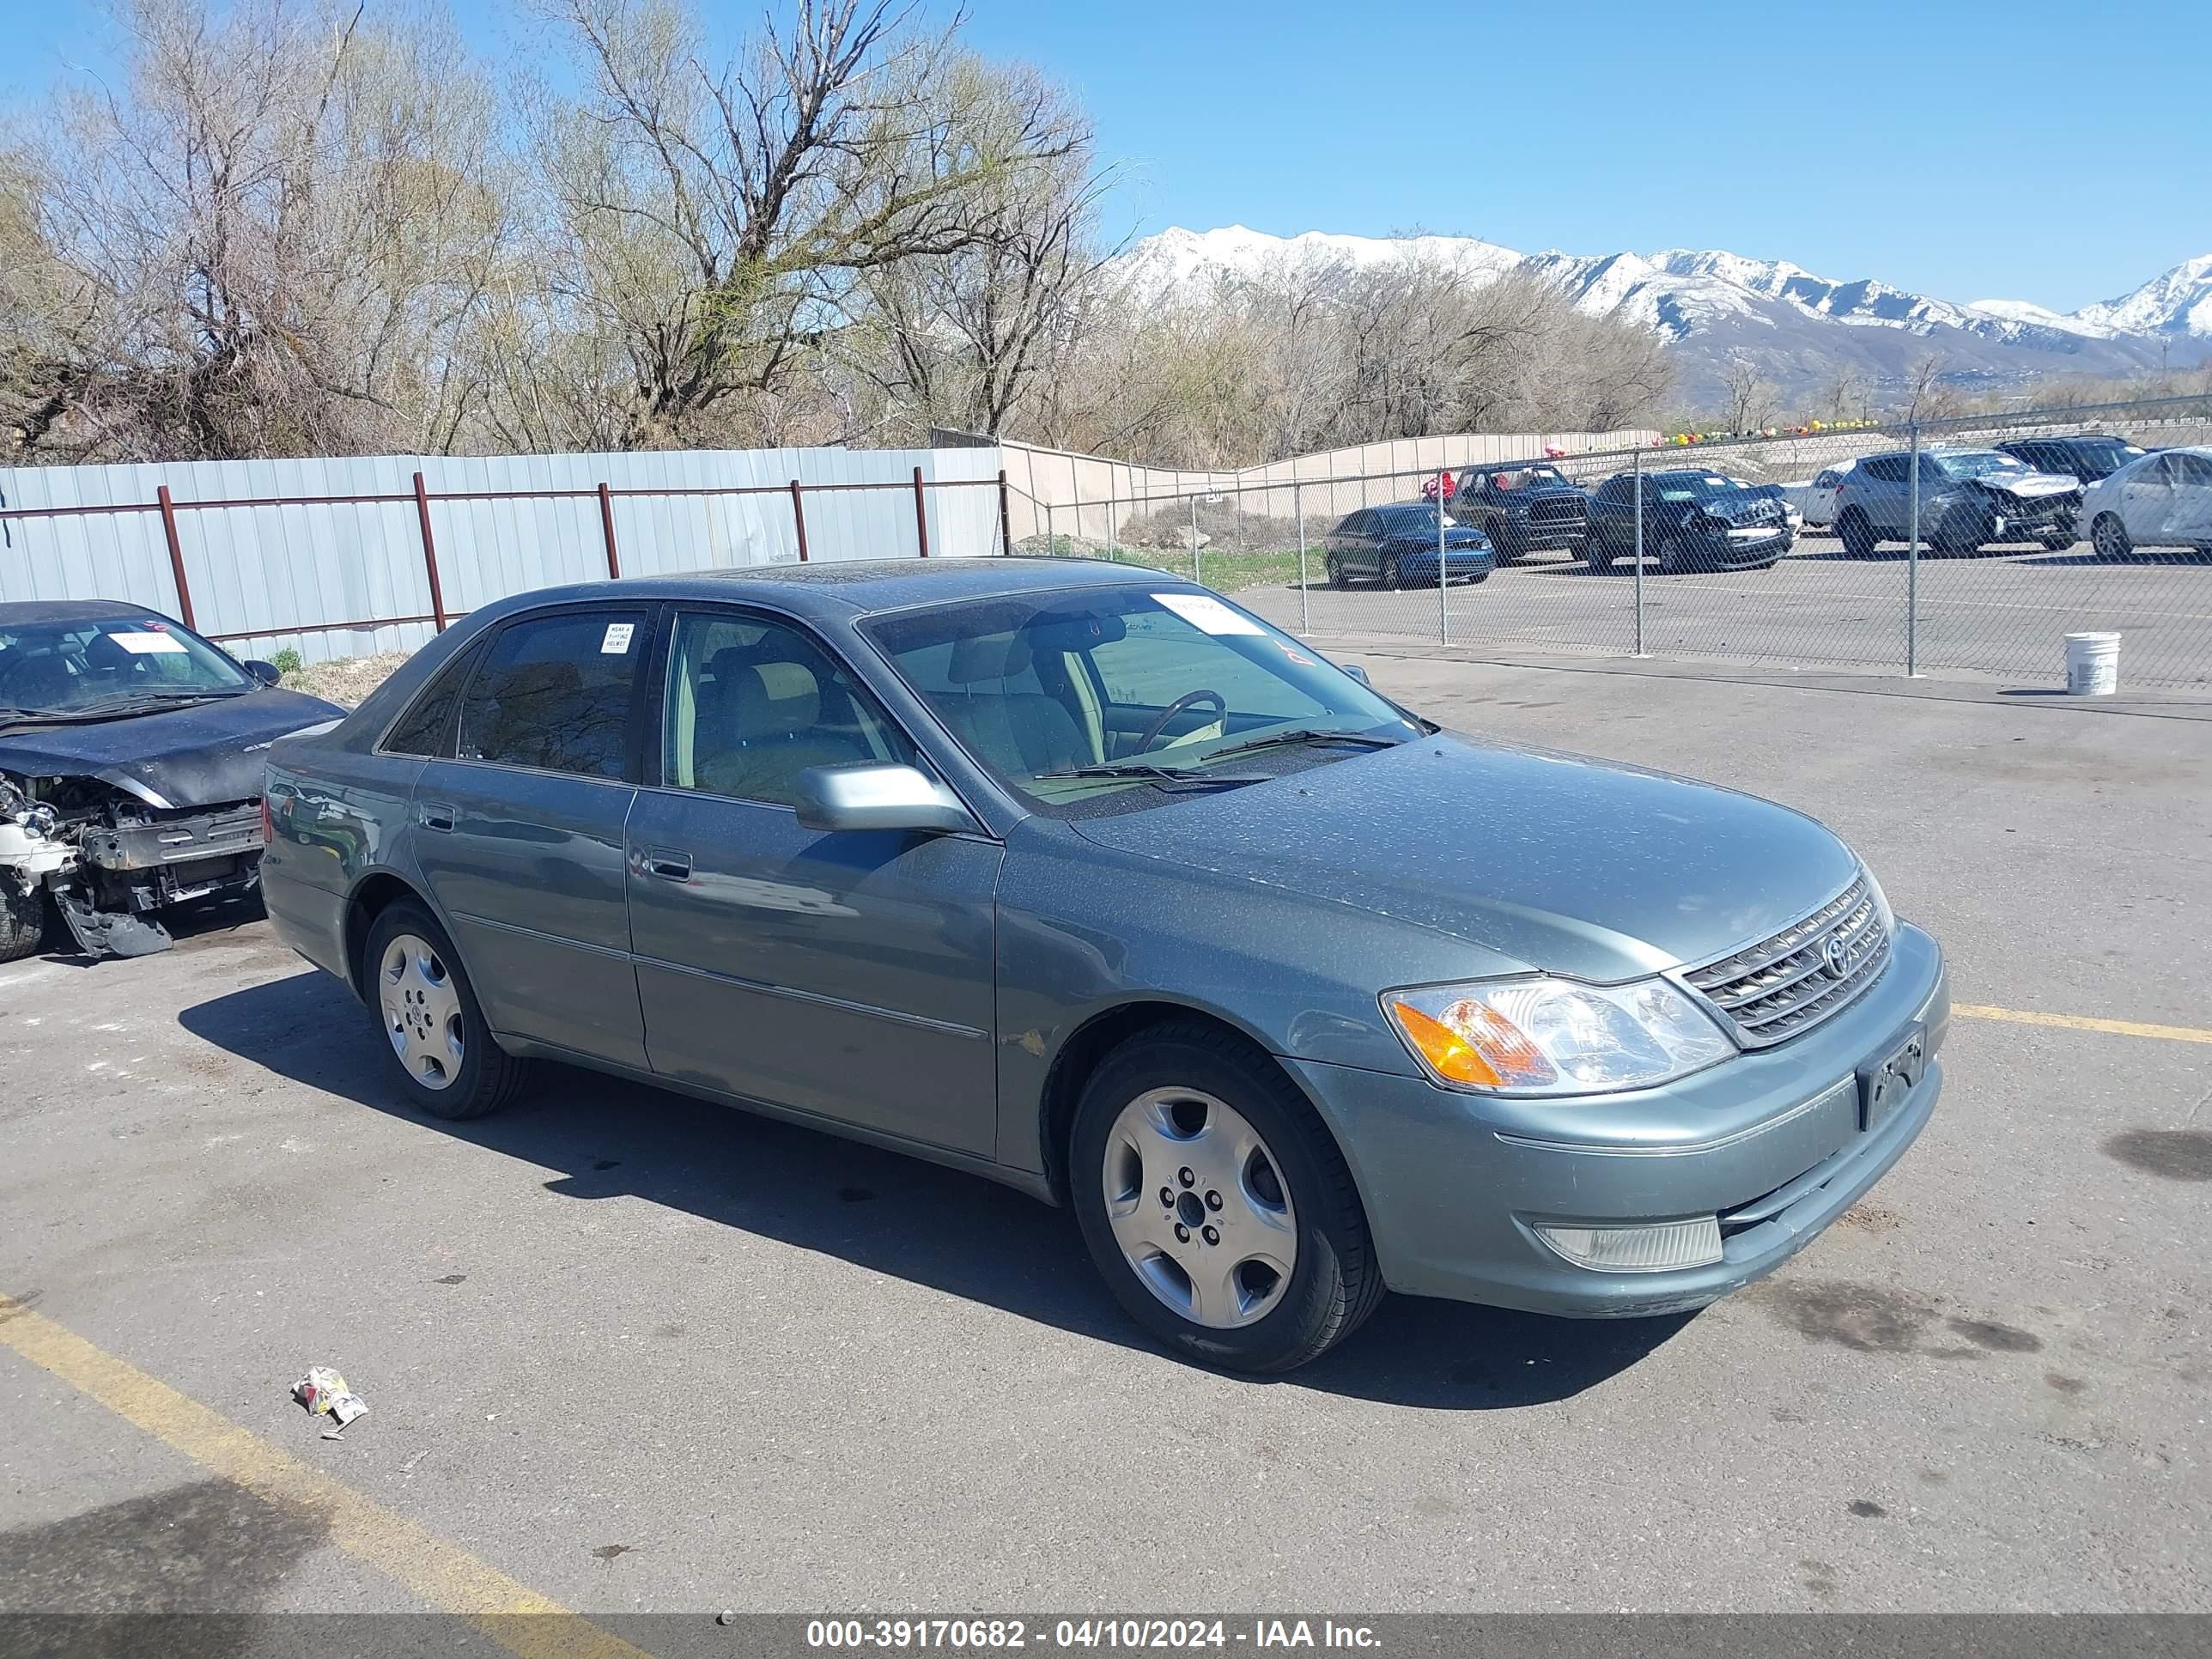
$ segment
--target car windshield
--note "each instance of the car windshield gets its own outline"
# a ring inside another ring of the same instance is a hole
[[[2140,447],[2116,439],[2087,439],[2075,441],[2070,447],[2076,463],[2102,477],[2147,453]],[[2054,467],[2057,471],[2068,471],[2071,468]]]
[[[1379,513],[1380,528],[1391,534],[1406,535],[1425,531],[1432,535],[1438,529],[1438,512],[1430,505],[1397,507]],[[1456,527],[1461,521],[1446,513],[1442,518],[1444,527]]]
[[[73,618],[0,628],[0,712],[81,715],[147,702],[237,694],[251,690],[254,683],[216,647],[173,622],[150,617]]]
[[[1498,491],[1543,489],[1567,485],[1568,480],[1557,469],[1547,466],[1529,466],[1495,471],[1479,476],[1487,480],[1491,489]]]
[[[1658,497],[1662,501],[1678,502],[1708,500],[1719,495],[1743,492],[1749,488],[1739,481],[1722,475],[1667,475],[1657,481]]]
[[[1979,479],[2027,471],[2026,465],[2015,458],[1996,451],[1954,453],[1936,457],[1937,465],[1948,477],[1964,480]]]
[[[1063,817],[1160,805],[1173,793],[1237,787],[1298,765],[1328,763],[1421,735],[1419,723],[1297,641],[1204,591],[1166,581],[1156,590],[1118,586],[963,603],[887,617],[864,629],[900,676],[983,768],[1047,813]]]

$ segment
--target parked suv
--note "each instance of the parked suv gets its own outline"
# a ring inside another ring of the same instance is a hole
[[[2142,447],[2112,434],[2081,434],[2018,440],[2002,443],[1995,447],[2037,471],[2049,474],[2074,477],[2083,487],[2104,478],[2147,453]]]
[[[1456,521],[1481,530],[1492,544],[1498,564],[1509,564],[1533,551],[1556,549],[1578,554],[1587,538],[1589,495],[1549,462],[1532,461],[1493,465],[1467,474],[1452,498],[1451,511]]]
[[[1992,544],[2035,544],[2053,550],[2070,545],[2075,538],[2081,491],[2075,477],[2037,471],[1998,449],[1938,448],[1920,452],[1919,537],[1934,551],[1965,555]],[[1848,555],[1869,557],[1882,542],[1911,539],[1911,453],[1897,452],[1865,458],[1838,484],[1835,527]]]
[[[1691,569],[1768,569],[1789,550],[1795,540],[1790,506],[1772,486],[1755,487],[1724,475],[1698,468],[1645,473],[1642,477],[1644,545],[1662,572],[1672,574]],[[1607,570],[1619,557],[1633,557],[1636,552],[1637,475],[1623,473],[1607,480],[1593,495],[1584,560],[1595,570]]]

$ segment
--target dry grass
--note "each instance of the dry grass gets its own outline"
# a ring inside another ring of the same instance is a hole
[[[283,676],[283,685],[319,696],[349,708],[357,705],[410,657],[410,653],[392,652],[349,659],[338,659],[307,664]]]

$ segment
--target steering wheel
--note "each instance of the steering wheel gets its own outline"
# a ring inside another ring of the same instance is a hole
[[[1178,714],[1202,703],[1212,703],[1217,720],[1225,720],[1226,709],[1225,699],[1216,690],[1200,689],[1185,694],[1164,708],[1145,732],[1138,744],[1136,753],[1150,752],[1169,723]]]

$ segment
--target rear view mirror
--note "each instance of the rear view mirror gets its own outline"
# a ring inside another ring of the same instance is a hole
[[[1337,664],[1343,672],[1363,685],[1372,689],[1372,682],[1367,672],[1364,667],[1355,664]]]
[[[797,779],[798,818],[802,827],[820,831],[890,830],[959,832],[976,828],[975,819],[954,793],[914,767],[896,764],[864,764],[809,768]]]

